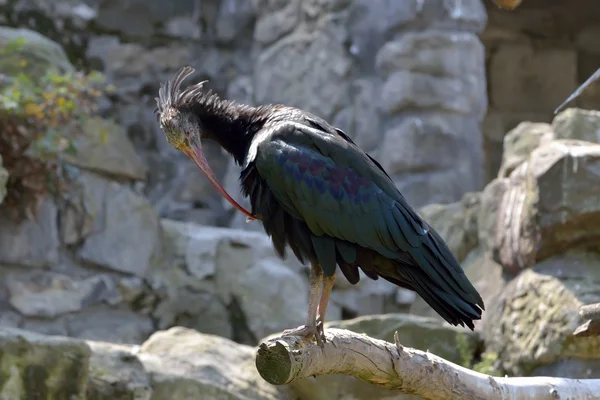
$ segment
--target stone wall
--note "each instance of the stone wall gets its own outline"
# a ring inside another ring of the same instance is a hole
[[[489,102],[489,109],[483,126],[485,149],[486,181],[496,177],[502,158],[502,140],[505,134],[522,121],[551,122],[555,108],[559,105],[600,66],[600,45],[598,39],[600,32],[600,2],[593,0],[580,0],[575,4],[568,0],[558,0],[550,2],[545,0],[529,0],[523,2],[516,10],[509,12],[497,8],[490,2],[486,2],[489,22],[480,37],[485,46]],[[590,109],[598,109],[600,105],[600,85],[594,85],[570,105]]]
[[[163,2],[65,1],[53,2],[11,0],[0,6],[0,23],[36,30],[62,45],[69,60],[59,51],[49,63],[102,70],[116,89],[100,103],[101,118],[87,124],[88,137],[74,161],[76,181],[67,201],[45,201],[38,220],[16,225],[0,214],[0,311],[2,324],[45,333],[124,343],[139,343],[155,330],[178,324],[252,344],[265,335],[304,322],[308,289],[306,270],[293,259],[278,261],[259,223],[248,224],[217,194],[194,164],[167,144],[153,114],[158,86],[184,64],[198,69],[194,79],[208,79],[210,87],[228,98],[252,104],[280,102],[305,108],[335,123],[379,159],[414,206],[453,201],[482,186],[482,136],[479,127],[486,110],[484,50],[477,36],[484,26],[487,18],[481,0],[459,1],[334,1],[296,0],[289,2],[224,0]],[[338,282],[328,314],[331,320],[370,314],[406,311],[416,295],[385,282],[363,279],[357,287]],[[233,196],[239,198],[238,171],[218,148],[207,143],[208,160]],[[37,41],[32,51],[58,47],[40,36],[28,35]],[[99,130],[108,132],[106,144],[91,140]],[[8,28],[3,28],[4,35],[15,34]]]

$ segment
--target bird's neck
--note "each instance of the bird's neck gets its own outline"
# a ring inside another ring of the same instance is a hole
[[[251,141],[256,131],[261,127],[264,120],[262,114],[258,108],[234,103],[234,102],[219,99],[215,94],[206,97],[203,102],[199,103],[194,111],[201,121],[203,130],[209,134],[207,136],[219,143],[223,149],[232,155],[238,165],[242,164]]]

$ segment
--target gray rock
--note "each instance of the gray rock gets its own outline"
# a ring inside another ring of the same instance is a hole
[[[257,232],[249,232],[233,229],[203,226],[171,220],[163,219],[161,223],[165,234],[173,245],[172,247],[175,252],[175,257],[180,259],[188,273],[198,279],[213,277],[218,269],[218,250],[221,243],[227,241],[239,244],[239,248],[244,250],[250,247],[252,251],[253,259],[258,260],[272,258],[280,260],[273,247],[271,241],[266,234]],[[305,268],[291,254],[284,260],[280,262],[296,272]]]
[[[600,111],[592,110],[586,110],[575,108],[570,108],[558,114],[551,123],[557,139],[575,139],[597,143],[600,143]]]
[[[17,265],[29,267],[45,267],[57,263],[58,259],[58,249],[60,244],[57,223],[57,207],[49,200],[45,200],[42,204],[38,214],[36,220],[25,220],[17,225],[5,215],[0,215],[0,263]],[[36,246],[31,246],[33,242]]]
[[[437,76],[421,72],[404,70],[392,73],[383,85],[380,100],[380,108],[386,114],[395,114],[402,111],[416,108],[421,109],[433,109],[466,115],[474,114],[482,118],[485,111],[485,102],[481,103],[486,97],[485,87],[481,80],[481,75],[476,79],[462,80],[449,77]]]
[[[0,386],[0,397],[4,399],[39,398],[42,392],[46,398],[84,398],[85,394],[90,353],[89,347],[82,341],[56,336],[47,336],[12,328],[0,327],[0,349],[4,362],[2,370],[4,378]]]
[[[9,274],[6,278],[6,285],[9,295],[9,301],[12,306],[23,315],[31,317],[37,317],[54,318],[63,314],[78,311],[86,307],[104,302],[117,294],[114,284],[108,277],[100,275],[81,280],[73,279],[66,275],[47,271],[25,271],[27,272]]]
[[[294,0],[287,2],[283,2],[275,0],[257,0],[255,7],[260,13],[256,22],[254,30],[254,40],[264,45],[270,44],[281,38],[292,31],[296,26],[300,20],[301,8],[301,0]]]
[[[225,97],[230,100],[238,102],[242,104],[246,104],[250,105],[253,101],[254,89],[252,83],[252,77],[243,75],[241,76],[236,76],[229,84],[227,88],[227,92]]]
[[[47,72],[52,70],[63,73],[75,71],[63,49],[60,45],[37,32],[27,29],[19,29],[2,26],[0,29],[0,42],[5,43],[9,43],[17,41],[23,41],[18,51],[19,56],[27,62],[26,68],[15,62],[15,57],[2,57],[0,64],[0,71],[9,76],[13,76],[23,72],[34,81],[40,78]]]
[[[455,168],[443,170],[430,171],[422,174],[416,173],[399,174],[394,180],[397,187],[407,200],[411,206],[418,208],[430,204],[441,204],[459,201],[466,192],[471,192],[476,190],[481,186],[477,183],[481,181],[480,170],[467,169],[470,167],[475,168],[471,163],[475,164],[475,160],[463,160],[465,163]]]
[[[182,285],[172,292],[169,297],[160,303],[153,312],[153,317],[158,319],[158,325],[159,329],[165,329],[171,326],[181,326],[189,328],[205,334],[211,334],[226,338],[233,339],[234,335],[230,314],[223,300],[217,295],[213,289],[197,290]]]
[[[154,313],[162,328],[175,323],[195,328],[207,333],[217,333],[226,337],[233,336],[228,307],[234,302],[240,305],[243,316],[247,320],[253,336],[260,337],[265,330],[282,329],[292,322],[299,326],[305,316],[306,296],[308,292],[306,281],[298,272],[302,267],[292,255],[284,262],[276,255],[270,240],[264,233],[247,232],[230,229],[198,226],[193,224],[163,219],[162,226],[173,254],[170,271],[157,271],[158,278],[166,285],[168,294]],[[293,298],[288,302],[272,302],[271,297],[280,295],[281,286],[291,293],[298,293],[298,298]]]
[[[302,267],[291,254],[284,262],[276,255],[270,240],[264,233],[259,233],[220,228],[196,226],[192,224],[173,221],[163,220],[162,225],[174,252],[174,265],[187,273],[187,281],[181,281],[186,277],[174,273],[169,277],[164,278],[168,285],[177,289],[177,294],[172,294],[168,303],[175,301],[181,296],[182,286],[195,287],[194,292],[199,296],[204,296],[205,301],[221,301],[210,306],[195,307],[186,325],[191,326],[203,325],[202,329],[228,333],[230,328],[223,307],[235,303],[240,305],[244,317],[254,337],[261,337],[270,332],[300,325],[306,317],[308,289],[306,279],[297,273]],[[180,304],[177,308],[167,304],[160,311],[162,318],[168,319],[170,315],[184,314]],[[214,279],[214,292],[219,298],[214,300],[213,292],[197,282],[209,278]],[[215,316],[215,323],[199,323],[206,313]],[[281,293],[295,293],[291,297]],[[279,298],[278,302],[273,302],[272,298]]]
[[[209,204],[219,203],[222,197],[200,169],[191,161],[185,163],[183,167],[182,179],[176,189],[174,194],[176,200],[189,203],[211,205]],[[222,157],[211,157],[210,161],[211,169],[217,173],[225,170],[228,161]],[[214,150],[210,152],[214,155]]]
[[[390,312],[396,312],[400,311],[394,303],[396,298],[397,287],[390,283],[380,279],[376,281],[369,278],[365,275],[361,273],[361,279],[357,285],[351,286],[352,285],[345,286],[345,278],[341,277],[337,281],[331,296],[330,306],[337,306],[341,317],[341,310],[348,312],[352,315],[360,316]],[[327,316],[328,320],[340,319],[333,312],[330,316],[329,306]],[[338,310],[333,308],[334,312]]]
[[[234,298],[239,302],[247,321],[248,327],[256,337],[261,337],[273,332],[301,325],[305,322],[308,308],[308,286],[306,280],[285,266],[279,261],[274,259],[257,260],[252,263],[248,263],[253,257],[245,251],[238,250],[232,254],[232,247],[240,244],[223,243],[220,248],[219,267],[216,278],[217,291],[228,303]]]
[[[352,104],[339,112],[332,121],[333,125],[341,129],[353,139],[357,145],[366,151],[370,151],[376,149],[380,144],[382,137],[380,126],[379,116],[376,104],[373,99],[377,97],[379,89],[373,81],[368,79],[359,79],[352,84],[351,92]]]
[[[461,168],[462,166],[473,165],[478,161],[471,156],[478,152],[474,145],[481,140],[466,137],[466,133],[459,131],[461,125],[469,127],[465,120],[461,121],[460,117],[451,117],[441,113],[439,114],[403,117],[393,126],[385,131],[377,157],[379,161],[389,174],[393,176],[406,173],[415,172],[420,173],[432,171],[444,171]],[[466,171],[469,177],[473,175],[473,171]],[[440,153],[440,147],[446,150]],[[470,132],[474,134],[475,126]]]
[[[497,178],[488,183],[482,192],[479,211],[477,218],[478,224],[478,241],[481,248],[486,251],[492,250],[495,244],[496,236],[499,230],[503,229],[500,222],[501,214],[502,200],[505,194],[510,187],[510,180],[506,178]]]
[[[480,248],[476,248],[469,254],[461,264],[467,276],[482,297],[487,309],[496,302],[498,297],[502,294],[512,276],[505,274],[503,266],[495,261],[490,253],[485,251]],[[489,322],[497,317],[493,312],[484,311],[480,321],[475,321],[475,328],[478,332],[485,328]]]
[[[149,317],[137,314],[130,310],[109,308],[104,306],[87,309],[83,312],[75,314],[71,314],[66,317],[66,323],[69,336],[89,340],[126,344],[141,344],[154,330],[153,322]]]
[[[158,215],[146,199],[136,194],[130,188],[114,183],[107,184],[97,179],[91,184],[105,185],[106,190],[98,201],[100,208],[96,214],[92,214],[94,218],[92,232],[86,238],[79,252],[80,257],[86,261],[117,271],[139,276],[144,276],[149,266],[160,254],[160,238],[161,234]]]
[[[213,277],[216,271],[216,256],[218,244],[225,236],[225,230],[204,228],[190,224],[168,220],[162,220],[161,223],[165,233],[165,237],[169,239],[172,244],[175,257],[180,259],[182,264],[190,276],[201,280],[209,277]]]
[[[13,311],[8,310],[4,309],[5,310],[0,311],[0,327],[9,327],[18,328],[22,325],[23,317],[19,314]]]
[[[0,204],[2,204],[7,192],[6,186],[7,184],[9,175],[7,170],[3,167],[2,162],[2,157],[0,154]]]
[[[77,175],[76,179],[70,188],[71,191],[69,196],[70,200],[62,203],[59,217],[60,233],[63,243],[70,245],[77,244],[94,231],[94,220],[102,215],[104,211],[106,195],[112,183],[107,178],[84,171],[83,171]]]
[[[77,150],[75,156],[67,155],[66,160],[75,165],[96,172],[115,177],[137,180],[145,180],[147,168],[140,156],[136,153],[123,128],[111,121],[98,118],[85,119],[82,127],[83,131],[81,136],[75,138],[74,144]]]
[[[351,5],[354,2],[351,0],[304,0],[302,3],[302,7],[305,14],[312,18],[324,15],[330,13],[337,13]]]
[[[215,22],[216,33],[216,37],[219,42],[229,43],[233,41],[249,28],[255,16],[254,2],[245,0],[222,0],[219,5],[218,15]]]
[[[213,335],[203,335],[189,329],[178,327],[153,334],[141,347],[139,357],[150,376],[153,389],[153,398],[159,399],[176,398],[210,398],[228,400],[254,399],[259,400],[290,400],[294,398],[288,388],[269,385],[260,377],[255,367],[255,349]]]
[[[484,74],[484,66],[481,62],[484,50],[482,44],[476,35],[466,32],[450,33],[430,30],[432,31],[406,32],[393,41],[386,43],[379,51],[377,55],[376,64],[378,70],[382,76],[386,77],[394,72],[403,70],[420,72],[438,76],[453,77],[459,79],[473,79]]]
[[[422,4],[416,1],[406,1],[400,2],[393,0],[355,0],[352,5],[350,11],[350,17],[348,25],[349,49],[361,69],[371,72],[375,69],[375,61],[378,51],[388,38],[391,33],[398,30],[416,19],[418,14],[422,11]]]
[[[162,19],[166,19],[174,14],[168,7],[159,7],[158,2],[151,2],[133,1],[129,2],[125,5],[111,0],[98,1],[98,13],[96,21],[99,26],[107,30],[114,31],[118,31],[124,35],[138,37],[149,37],[156,33],[154,24]],[[194,3],[191,1],[178,2],[173,3],[173,7],[181,6],[183,2],[188,6]],[[182,14],[193,11],[193,8],[186,7],[181,10]],[[162,18],[157,15],[158,11],[163,13]],[[131,17],[124,17],[127,15],[131,15]]]
[[[164,29],[167,35],[184,39],[200,39],[203,34],[201,26],[195,20],[193,16],[183,16],[172,18],[166,21]]]
[[[597,283],[599,279],[600,261],[598,254],[570,251],[565,254],[550,258],[524,271],[509,283],[495,303],[489,305],[487,312],[495,316],[487,321],[484,331],[487,350],[498,354],[502,367],[509,375],[526,376],[544,366],[544,371],[568,378],[600,378],[597,367],[600,359],[600,354],[595,340],[578,339],[573,341],[572,333],[579,323],[578,311],[581,305],[600,302],[600,287]],[[563,359],[577,360],[576,363],[562,363],[563,368],[559,368]]]
[[[64,318],[60,318],[53,319],[46,319],[36,318],[38,319],[27,318],[19,327],[26,330],[46,335],[63,336],[68,336],[67,330]]]
[[[596,200],[600,195],[600,184],[598,172],[598,162],[600,155],[600,146],[592,143],[573,140],[556,140],[534,150],[528,162],[524,163],[511,174],[507,190],[503,194],[499,212],[498,221],[503,221],[501,230],[497,228],[493,246],[497,259],[508,271],[517,272],[531,265],[535,262],[559,253],[575,245],[589,244],[594,246],[600,236],[598,216],[599,212]]]
[[[191,57],[189,48],[181,45],[173,44],[163,47],[156,47],[152,49],[147,49],[138,43],[122,43],[113,37],[101,37],[92,40],[87,51],[89,55],[98,59],[103,67],[106,75],[116,87],[116,94],[126,98],[128,94],[137,93],[146,85],[152,87],[156,86],[158,82],[162,81],[183,65],[188,64]]]
[[[502,163],[498,175],[499,178],[508,177],[516,167],[528,159],[532,151],[538,147],[551,141],[555,136],[551,125],[544,123],[539,123],[523,122],[505,135],[503,146],[504,150]]]
[[[242,168],[236,164],[234,160],[230,159],[225,176],[222,183],[227,192],[231,195],[231,197],[248,210],[251,210],[250,200],[242,195],[239,180],[240,173]],[[224,209],[233,214],[229,223],[229,227],[235,229],[265,233],[263,225],[260,221],[255,221],[247,222],[247,217],[242,213],[234,209],[230,202],[223,198],[220,201]]]
[[[139,400],[151,400],[153,392],[150,379],[141,362],[134,354],[134,348],[122,345],[88,341],[87,343],[92,352],[89,362],[89,374],[87,383],[86,398],[90,399]]]
[[[304,33],[299,33],[292,35],[278,42],[260,55],[255,68],[255,99],[257,103],[281,103],[292,106],[297,106],[325,118],[331,118],[334,111],[341,108],[348,100],[348,78],[351,64],[343,45],[334,35],[327,31],[316,31],[310,34]],[[321,65],[320,69],[315,69],[313,65]]]
[[[478,228],[477,219],[480,208],[480,193],[466,193],[460,202],[442,205],[443,204],[435,204],[429,205],[419,210],[419,214],[439,233],[455,256],[460,261],[464,260],[468,253],[478,245]]]

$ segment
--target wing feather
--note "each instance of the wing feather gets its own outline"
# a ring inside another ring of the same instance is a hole
[[[341,254],[345,262],[349,264],[354,257],[344,245],[338,245],[343,241],[374,251],[387,258],[399,261],[400,265],[410,265],[409,270],[400,272],[407,282],[429,298],[430,304],[441,301],[455,304],[463,315],[477,315],[477,311],[472,304],[483,306],[482,299],[465,275],[459,264],[438,234],[408,205],[387,174],[368,155],[351,143],[338,136],[296,123],[284,123],[280,127],[272,128],[271,134],[261,134],[262,141],[257,143],[253,161],[259,173],[284,209],[305,222],[314,237],[313,244],[319,262],[326,273],[335,271],[337,253]],[[354,270],[347,266],[343,269],[350,278],[354,280]],[[437,289],[430,288],[419,278],[434,282]],[[363,268],[368,276],[378,276]]]

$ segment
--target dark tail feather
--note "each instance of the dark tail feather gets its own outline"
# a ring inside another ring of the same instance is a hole
[[[479,294],[471,284],[462,270],[458,273],[450,273],[449,266],[437,258],[428,255],[416,258],[413,263],[405,260],[394,260],[394,276],[381,276],[385,279],[399,286],[408,287],[416,292],[443,318],[452,325],[468,326],[472,331],[474,327],[473,320],[480,320],[485,305]],[[430,251],[426,245],[418,249],[422,256],[424,251]],[[427,273],[428,268],[435,270],[435,274]],[[442,278],[434,280],[432,276]]]

